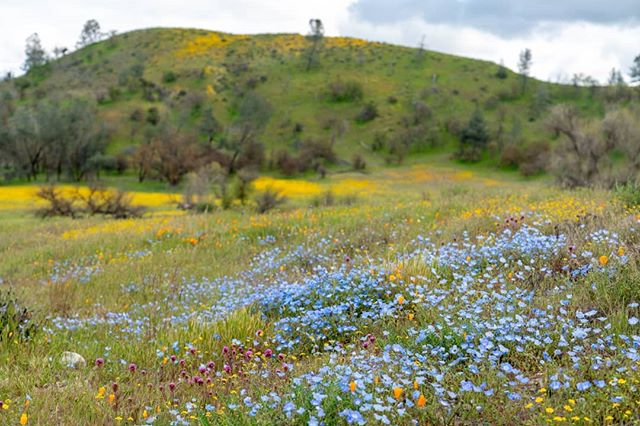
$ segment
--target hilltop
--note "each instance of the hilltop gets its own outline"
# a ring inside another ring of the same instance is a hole
[[[265,146],[266,163],[274,163],[279,151],[297,152],[305,141],[313,140],[331,143],[337,159],[332,163],[346,165],[358,154],[370,165],[401,162],[405,156],[420,153],[441,153],[440,158],[449,158],[457,149],[460,132],[475,111],[482,113],[490,140],[488,153],[481,157],[487,164],[500,165],[504,148],[534,146],[550,138],[541,123],[550,104],[572,102],[588,115],[602,115],[606,99],[597,93],[597,89],[552,84],[529,78],[524,83],[521,76],[496,64],[425,50],[344,37],[324,37],[310,61],[313,40],[297,34],[241,35],[190,29],[161,29],[157,28],[124,33],[90,45],[53,61],[43,68],[11,81],[0,83],[0,92],[11,92],[19,104],[77,96],[96,99],[99,115],[107,124],[108,134],[106,152],[115,156],[149,140],[160,125],[170,123],[182,132],[191,132],[201,140],[207,140],[207,119],[213,116],[216,129],[209,139],[223,147],[228,132],[224,129],[238,116],[239,103],[248,92],[257,93],[269,103],[272,113],[257,139]]]

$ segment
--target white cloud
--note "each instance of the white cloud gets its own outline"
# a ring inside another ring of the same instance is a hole
[[[342,30],[356,36],[416,47],[424,34],[426,47],[433,50],[497,62],[504,60],[506,66],[516,70],[519,52],[525,48],[530,48],[533,53],[533,61],[532,74],[538,78],[555,81],[561,74],[567,77],[577,73],[582,73],[593,76],[601,82],[605,82],[612,67],[628,72],[634,57],[640,52],[637,42],[640,38],[640,27],[636,27],[582,23],[561,24],[557,23],[539,23],[530,34],[506,39],[477,29],[447,25],[428,24],[421,19],[413,18],[398,23],[379,25],[353,19],[347,22]]]

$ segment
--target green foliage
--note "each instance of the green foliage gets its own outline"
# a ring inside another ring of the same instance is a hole
[[[364,92],[361,84],[356,81],[343,81],[338,79],[329,84],[328,91],[329,99],[333,102],[339,103],[342,102],[353,102],[361,100],[363,98]]]
[[[374,102],[367,102],[360,111],[355,118],[357,122],[362,123],[366,123],[371,121],[378,117],[379,115],[377,107]]]
[[[506,67],[501,63],[498,68],[495,75],[498,79],[502,79],[503,80],[507,78],[508,77],[508,73]]]
[[[266,213],[285,203],[287,198],[280,194],[276,189],[268,188],[260,193],[255,197],[256,207],[256,211],[261,214]]]
[[[617,183],[614,187],[614,192],[618,199],[623,202],[625,206],[630,207],[635,207],[640,206],[640,183],[636,180],[632,180],[625,183]]]
[[[32,339],[39,330],[41,326],[34,318],[34,314],[32,310],[20,304],[19,302],[10,291],[0,291],[0,344],[8,344],[15,341],[24,341]]]
[[[488,143],[489,139],[489,135],[483,114],[478,108],[471,117],[466,127],[461,130],[460,137],[460,147],[458,155],[460,159],[467,161],[476,161],[480,160],[481,155]]]
[[[295,158],[299,139],[332,139],[338,164],[344,164],[377,134],[385,134],[390,139],[367,154],[367,161],[374,164],[387,160],[394,162],[421,152],[455,152],[455,138],[464,124],[459,122],[454,132],[450,124],[472,114],[474,105],[483,105],[487,128],[493,130],[501,110],[508,110],[505,130],[516,118],[522,123],[520,138],[524,144],[542,139],[538,122],[532,122],[529,118],[543,118],[548,113],[545,98],[554,102],[570,102],[581,106],[591,116],[602,113],[604,102],[631,102],[637,95],[633,89],[609,90],[565,87],[531,80],[530,87],[546,91],[547,97],[538,97],[535,90],[522,91],[519,80],[504,80],[500,76],[512,74],[502,66],[429,51],[353,40],[324,37],[318,22],[313,22],[308,38],[286,35],[260,35],[244,37],[198,30],[152,29],[122,34],[58,57],[47,72],[33,73],[0,83],[0,91],[12,91],[21,104],[33,104],[39,97],[43,100],[63,99],[69,93],[92,93],[100,100],[98,116],[108,124],[106,153],[117,152],[123,145],[146,143],[156,134],[149,127],[165,122],[195,136],[199,135],[230,158],[224,165],[232,172],[243,167],[238,159],[247,146],[264,146],[265,160],[273,165],[279,152],[287,151]],[[257,126],[239,117],[245,98],[257,95],[270,104],[267,123],[257,114]],[[428,105],[429,117],[415,124],[416,104]],[[364,103],[376,102],[382,116],[370,122],[372,108]],[[488,151],[487,165],[498,163],[499,149]],[[292,123],[301,123],[304,130],[293,135],[288,131]],[[343,124],[326,128],[323,123],[331,118]],[[416,66],[416,56],[427,58],[421,66]],[[360,126],[348,122],[356,118],[368,125]],[[153,107],[159,111],[150,113],[148,122],[144,112]],[[12,172],[8,176],[26,176],[25,171]],[[291,167],[296,173],[305,168]]]
[[[632,66],[630,70],[631,81],[634,82],[640,82],[640,54],[635,57],[635,58]]]
[[[163,74],[162,81],[165,83],[169,84],[174,82],[177,81],[177,76],[175,72],[173,71],[165,71]]]

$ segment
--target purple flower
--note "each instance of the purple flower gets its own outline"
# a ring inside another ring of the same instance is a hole
[[[102,366],[103,364],[104,366],[104,362],[105,362],[103,358],[97,358],[95,361],[95,365],[98,367]]]

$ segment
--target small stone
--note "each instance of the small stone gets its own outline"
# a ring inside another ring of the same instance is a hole
[[[63,365],[69,368],[78,369],[84,368],[86,365],[86,361],[79,353],[65,351],[61,354],[60,361]]]

